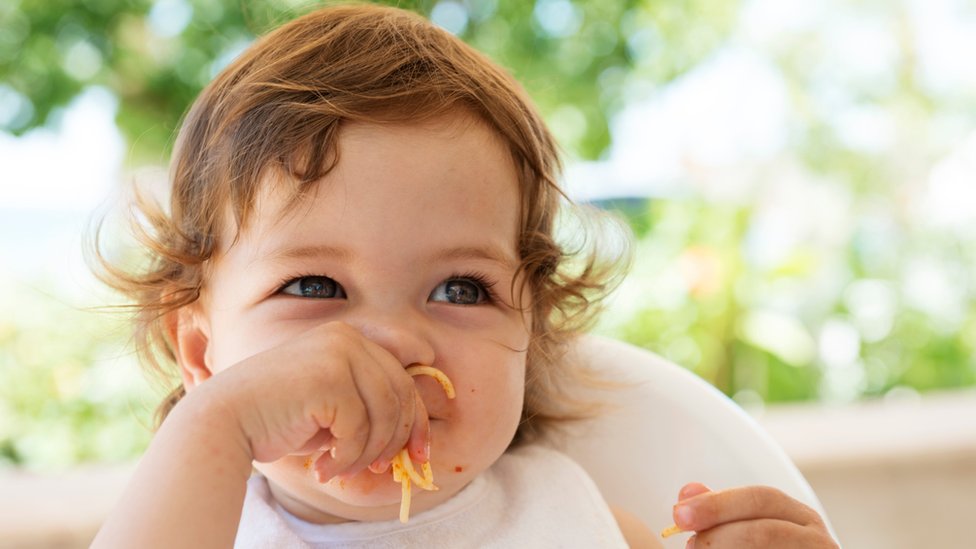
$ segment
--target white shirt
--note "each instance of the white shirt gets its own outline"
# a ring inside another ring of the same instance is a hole
[[[235,547],[239,549],[261,547],[298,548],[505,547],[628,547],[607,504],[592,481],[582,468],[566,456],[552,449],[540,446],[527,446],[505,453],[495,464],[449,500],[434,508],[412,516],[406,525],[396,520],[377,522],[352,522],[324,525],[308,523],[290,514],[274,501],[264,477],[257,475],[250,479]]]

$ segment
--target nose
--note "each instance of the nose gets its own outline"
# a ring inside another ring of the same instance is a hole
[[[396,313],[389,311],[361,311],[353,317],[346,319],[347,323],[356,328],[367,338],[382,347],[398,359],[402,365],[418,364],[431,365],[435,358],[435,352],[422,320],[406,313]]]

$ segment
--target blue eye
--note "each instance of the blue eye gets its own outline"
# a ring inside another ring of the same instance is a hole
[[[492,284],[478,276],[467,276],[465,277],[453,277],[440,284],[434,289],[429,298],[430,301],[442,301],[459,305],[473,305],[491,302],[490,288]]]
[[[286,284],[280,291],[282,293],[295,296],[302,297],[324,299],[333,298],[337,299],[346,297],[343,288],[334,280],[325,276],[305,276],[294,279]]]

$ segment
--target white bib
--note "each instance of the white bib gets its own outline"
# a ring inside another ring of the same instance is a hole
[[[249,480],[241,521],[235,544],[235,548],[317,548],[486,547],[508,548],[513,547],[628,547],[607,504],[583,469],[565,455],[543,446],[526,446],[506,453],[490,468],[452,498],[439,506],[411,517],[405,525],[396,520],[377,522],[354,522],[326,525],[308,523],[290,514],[274,501],[264,477],[257,475]]]

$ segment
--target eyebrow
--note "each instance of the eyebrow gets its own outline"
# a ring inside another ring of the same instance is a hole
[[[258,259],[266,261],[270,260],[289,259],[305,259],[319,257],[329,257],[338,260],[347,260],[351,257],[351,253],[348,249],[324,245],[316,245],[312,246],[285,247],[277,249]]]
[[[483,246],[463,246],[444,249],[434,254],[429,258],[434,261],[457,260],[488,260],[506,266],[514,266],[518,263],[512,256],[495,246],[489,245]]]
[[[518,263],[512,256],[496,246],[490,245],[481,245],[479,246],[460,246],[440,250],[427,257],[426,261],[471,260],[487,260],[508,267],[515,267]],[[350,249],[326,245],[287,247],[275,250],[259,260],[302,259],[321,257],[328,257],[340,261],[349,261],[353,254]]]

